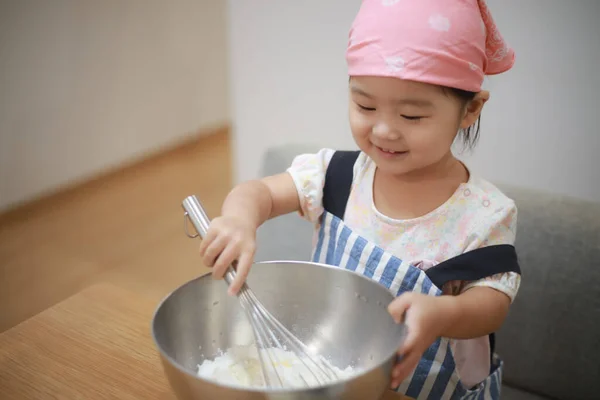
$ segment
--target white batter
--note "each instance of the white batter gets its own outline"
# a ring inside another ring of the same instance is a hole
[[[241,346],[231,348],[213,360],[206,360],[198,366],[198,376],[224,384],[257,388],[262,388],[266,386],[263,377],[257,350],[255,345]],[[276,348],[268,350],[275,363],[276,368],[285,388],[291,387],[301,388],[306,386],[302,378],[306,380],[308,386],[319,386],[311,371],[318,372],[314,364],[306,360],[307,367],[295,353]],[[350,365],[343,371],[322,360],[334,370],[338,378],[343,379],[357,373]],[[278,379],[272,370],[269,374],[272,385],[278,386]],[[261,354],[266,364],[270,365],[267,350],[263,349]]]

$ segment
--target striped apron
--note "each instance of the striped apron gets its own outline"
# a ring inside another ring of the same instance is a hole
[[[402,260],[354,232],[342,220],[351,187],[353,166],[358,152],[335,152],[328,168],[323,195],[323,203],[325,210],[321,217],[311,261],[347,269],[363,275],[383,285],[396,296],[408,291],[417,292],[433,296],[442,296],[441,286],[449,280],[475,280],[498,273],[510,271],[520,272],[513,246],[492,246],[470,252],[432,267],[426,272]],[[475,387],[465,388],[462,384],[457,372],[450,339],[438,338],[425,352],[413,373],[395,390],[417,400],[424,399],[438,400],[445,399],[500,399],[503,362],[492,352],[492,366],[489,377]],[[490,336],[491,342],[493,350],[493,336]]]

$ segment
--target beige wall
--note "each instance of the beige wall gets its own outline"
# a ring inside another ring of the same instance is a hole
[[[227,93],[226,2],[219,0],[102,0],[26,0],[22,1],[0,0],[0,210],[76,180],[84,178],[179,140],[202,129],[226,123],[229,118]]]

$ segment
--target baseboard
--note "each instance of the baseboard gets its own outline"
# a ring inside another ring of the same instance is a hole
[[[29,212],[43,203],[48,207],[47,203],[58,202],[78,191],[83,189],[101,186],[105,182],[120,174],[137,169],[149,164],[158,162],[162,159],[193,150],[199,145],[214,140],[221,140],[228,137],[231,129],[229,124],[224,124],[216,127],[204,128],[189,136],[170,145],[145,154],[80,180],[72,181],[68,184],[37,196],[0,211],[0,226],[26,217]]]

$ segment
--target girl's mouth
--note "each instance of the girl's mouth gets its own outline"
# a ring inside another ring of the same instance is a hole
[[[378,146],[375,146],[378,151],[378,153],[387,158],[394,157],[402,156],[408,153],[408,151],[399,151],[387,148],[383,148]]]

